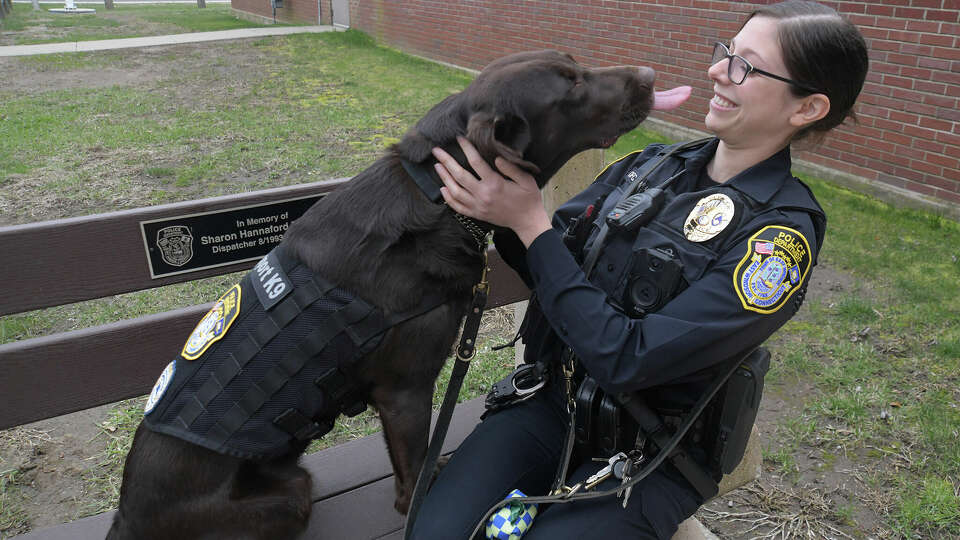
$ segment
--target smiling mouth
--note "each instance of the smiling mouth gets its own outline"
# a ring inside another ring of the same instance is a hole
[[[711,98],[711,103],[721,108],[726,109],[732,109],[737,107],[737,104],[723,97],[716,93],[712,99]]]

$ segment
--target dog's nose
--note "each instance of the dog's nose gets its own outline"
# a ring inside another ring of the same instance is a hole
[[[638,66],[637,69],[639,79],[645,84],[652,87],[654,81],[656,77],[656,72],[652,68],[645,66]]]

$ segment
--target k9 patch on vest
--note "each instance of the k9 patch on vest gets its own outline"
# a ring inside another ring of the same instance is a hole
[[[747,252],[736,268],[733,277],[733,286],[745,309],[766,314],[773,313],[780,309],[805,280],[811,265],[810,245],[801,233],[788,227],[776,226],[767,226],[749,238]]]
[[[241,293],[241,288],[238,283],[221,296],[211,309],[200,321],[189,337],[183,348],[181,355],[188,360],[194,360],[198,358],[214,343],[222,338],[227,332],[240,311]]]
[[[293,284],[282,268],[280,263],[275,254],[271,251],[260,260],[253,268],[251,274],[251,284],[264,310],[269,310],[293,290]]]

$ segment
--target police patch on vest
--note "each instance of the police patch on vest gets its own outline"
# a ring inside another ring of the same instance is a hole
[[[684,234],[687,239],[694,242],[704,242],[714,237],[725,229],[733,219],[735,212],[735,206],[730,197],[722,193],[716,193],[701,199],[690,213],[684,223]]]
[[[749,238],[747,252],[736,268],[733,279],[735,289],[745,309],[767,314],[776,312],[800,286],[806,277],[811,264],[809,243],[800,232],[786,227],[776,226],[767,226]]]
[[[176,365],[176,361],[173,361],[168,364],[159,377],[152,389],[144,408],[144,415],[149,414],[160,400],[166,391],[170,383],[173,379]]]
[[[188,360],[194,360],[198,358],[214,343],[224,336],[240,311],[241,288],[238,283],[220,297],[213,307],[200,321],[189,337],[183,348],[181,355]]]
[[[260,260],[253,268],[251,274],[251,284],[260,302],[266,311],[271,308],[293,290],[293,284],[283,270],[279,261],[272,250]]]

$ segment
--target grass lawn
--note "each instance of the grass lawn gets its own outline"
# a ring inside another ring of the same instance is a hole
[[[33,11],[31,4],[13,3],[13,12],[7,17],[0,20],[0,45],[23,45],[44,43],[84,41],[210,31],[267,26],[240,19],[231,14],[230,4],[208,4],[206,8],[200,9],[194,4],[159,4],[151,5],[115,3],[113,9],[108,10],[101,4],[80,4],[76,7],[96,9],[94,14],[60,14],[48,12],[52,8],[64,8],[64,3],[40,3],[41,11]]]
[[[471,75],[378,47],[362,34],[347,32],[151,50],[28,57],[0,62],[0,73],[21,86],[0,88],[0,224],[23,223],[351,175],[365,167],[433,104],[468,84]],[[801,313],[768,342],[774,356],[764,400],[777,403],[779,412],[761,413],[771,425],[764,433],[764,489],[744,494],[744,504],[767,520],[766,531],[805,520],[815,536],[828,534],[815,523],[827,523],[853,537],[957,538],[960,534],[960,323],[960,224],[927,213],[898,209],[815,178],[806,178],[830,217],[818,274],[836,276],[844,285],[812,290]],[[238,278],[227,276],[168,288],[0,318],[0,343],[137,316],[209,300]],[[98,473],[89,478],[102,509],[114,504],[119,469],[139,405],[120,406],[108,424],[113,443]],[[509,321],[489,332],[461,397],[477,396],[512,365],[512,351],[490,352],[490,343],[509,331]],[[21,471],[0,465],[0,531],[24,519],[17,502]],[[728,511],[725,505],[700,516],[731,538],[742,537],[731,530],[749,513]],[[610,160],[662,137],[640,129],[622,139],[607,153]],[[339,424],[336,442],[377,429],[371,413]]]

